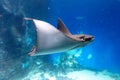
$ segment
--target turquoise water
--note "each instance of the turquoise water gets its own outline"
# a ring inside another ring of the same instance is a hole
[[[119,35],[120,33],[119,29],[120,23],[119,24],[120,18],[120,1],[118,0],[97,0],[99,1],[91,0],[92,1],[87,0],[81,1],[83,0],[75,0],[77,1],[69,0],[35,0],[37,1],[31,0],[25,0],[27,1],[21,0],[17,1],[11,0],[0,0],[0,80],[120,80],[120,58],[119,53],[120,55],[119,46],[120,48],[119,42],[120,40]],[[28,55],[32,48],[36,43],[36,34],[35,29],[32,22],[27,22],[22,18],[27,17],[28,17],[45,21],[53,25],[57,28],[57,19],[60,18],[62,19],[72,34],[90,34],[94,36],[95,40],[91,43],[83,48],[62,52],[57,52],[59,53],[54,54],[39,56],[34,56],[32,57]]]

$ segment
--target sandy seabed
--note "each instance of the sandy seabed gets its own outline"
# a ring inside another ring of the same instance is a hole
[[[68,72],[67,74],[63,74],[61,73],[54,75],[56,74],[52,75],[51,76],[50,72],[45,72],[47,73],[43,72],[37,72],[37,70],[35,71],[30,72],[28,75],[29,76],[27,76],[22,80],[120,80],[120,75],[118,74],[113,74],[106,71],[98,72],[90,70],[84,69],[85,70],[76,71]]]

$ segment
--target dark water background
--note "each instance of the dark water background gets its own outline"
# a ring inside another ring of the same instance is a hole
[[[117,73],[120,73],[120,36],[119,38],[120,32],[120,0],[73,0],[35,0],[37,1],[31,0],[21,0],[17,1],[11,0],[0,0],[0,64],[0,77],[8,76],[12,71],[13,75],[17,72],[18,73],[23,70],[29,71],[30,65],[22,69],[21,66],[25,63],[30,63],[31,59],[27,57],[23,57],[23,53],[25,56],[26,54],[30,50],[33,43],[31,40],[33,37],[32,33],[29,40],[28,38],[26,41],[25,37],[26,33],[26,28],[24,24],[23,26],[23,17],[29,17],[43,20],[49,22],[54,25],[57,25],[57,19],[58,17],[62,19],[72,33],[74,34],[82,32],[88,34],[94,35],[95,37],[95,41],[90,44],[82,49],[82,53],[80,57],[76,59],[79,63],[79,64],[88,68],[90,68],[98,70],[106,70]],[[47,62],[54,63],[56,59],[56,57],[60,56],[61,54],[55,54],[46,56],[42,57],[38,57],[40,58],[47,63]],[[90,53],[92,56],[91,60],[87,58]],[[32,29],[28,30],[32,32]],[[27,38],[29,37],[27,34]],[[37,56],[36,59],[38,58]]]

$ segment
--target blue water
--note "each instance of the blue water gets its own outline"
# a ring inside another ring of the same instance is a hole
[[[23,77],[19,74],[23,73],[27,75],[27,72],[34,68],[32,66],[35,62],[38,66],[40,64],[39,61],[43,61],[46,65],[50,65],[57,64],[57,67],[62,65],[60,64],[65,62],[60,62],[60,58],[64,58],[67,60],[66,58],[70,55],[80,54],[80,56],[78,57],[73,57],[72,60],[76,60],[79,64],[86,68],[88,68],[96,70],[107,70],[114,73],[120,73],[120,47],[119,43],[120,39],[119,34],[120,36],[120,0],[73,0],[35,0],[37,1],[32,0],[28,0],[24,1],[24,0],[19,1],[9,0],[0,0],[0,64],[0,79],[7,80],[11,77],[10,75],[18,74],[18,76]],[[59,53],[50,55],[33,57],[34,58],[30,58],[27,54],[31,49],[31,47],[35,44],[34,40],[35,40],[34,32],[32,27],[30,28],[29,29],[28,24],[24,24],[23,16],[24,17],[29,17],[46,21],[52,24],[57,27],[57,19],[60,18],[62,19],[70,31],[71,33],[76,34],[81,33],[90,34],[94,36],[95,40],[87,46],[81,49],[75,50],[71,52],[73,53],[67,52]],[[61,66],[64,68],[65,65]],[[16,76],[12,78],[16,78]],[[25,30],[28,29],[30,30]]]
[[[93,43],[92,43],[88,46],[84,48],[83,47],[83,51],[82,55],[84,59],[83,61],[80,61],[80,57],[78,60],[80,64],[81,62],[83,65],[98,69],[107,69],[114,72],[120,72],[120,47],[119,43],[120,39],[119,37],[120,33],[120,27],[119,29],[120,23],[120,1],[118,0],[96,0],[98,1],[94,0],[81,0],[77,1],[69,0],[64,1],[64,0],[57,1],[53,0],[51,4],[53,9],[53,11],[51,11],[51,14],[54,13],[54,8],[56,12],[56,14],[52,14],[56,17],[55,18],[59,17],[63,19],[66,24],[71,32],[73,33],[77,33],[81,31],[85,33],[91,34],[95,36],[95,39]],[[86,59],[88,54],[92,54],[93,56],[94,57],[90,60],[88,60]]]

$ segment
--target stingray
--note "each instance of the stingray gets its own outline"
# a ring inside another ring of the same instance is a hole
[[[58,28],[54,27],[54,26],[47,22],[35,19],[27,18],[24,19],[27,20],[32,20],[34,24],[36,30],[36,34],[37,38],[36,41],[36,45],[33,46],[32,50],[28,53],[30,56],[43,55],[51,54],[55,53],[62,52],[74,49],[80,48],[85,46],[94,40],[94,37],[92,35],[82,34],[74,34],[74,35],[70,33],[70,32],[67,28],[66,26],[61,19],[58,18]]]

